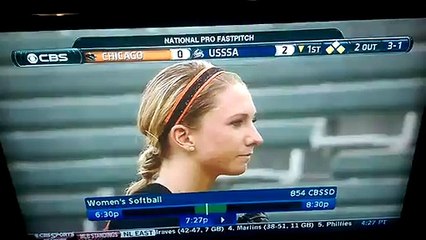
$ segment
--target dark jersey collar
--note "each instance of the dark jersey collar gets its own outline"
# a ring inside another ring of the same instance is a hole
[[[170,194],[172,193],[168,188],[161,184],[157,183],[153,183],[149,184],[143,188],[133,194],[144,194],[148,193],[153,194]]]

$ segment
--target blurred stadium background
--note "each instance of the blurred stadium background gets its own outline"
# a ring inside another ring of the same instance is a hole
[[[400,211],[426,95],[426,19],[407,19],[403,20],[377,20],[369,22],[358,21],[245,26],[211,27],[159,30],[154,28],[137,30],[89,30],[28,33],[6,33],[0,35],[0,139],[4,149],[28,228],[31,232],[58,231],[99,230],[104,224],[85,220],[85,207],[83,199],[88,196],[121,194],[129,182],[135,179],[137,156],[145,143],[135,126],[140,93],[147,81],[170,62],[89,65],[58,67],[18,68],[11,65],[10,52],[16,49],[59,48],[70,47],[76,38],[82,36],[97,36],[155,34],[169,34],[273,30],[336,27],[342,31],[345,37],[394,36],[408,35],[414,38],[414,47],[410,53],[392,54],[341,55],[304,57],[218,60],[212,62],[231,71],[239,73],[249,86],[259,113],[258,127],[265,140],[265,144],[256,151],[248,171],[240,177],[220,177],[216,189],[247,189],[318,185],[336,185],[338,189],[337,207],[333,211],[269,213],[271,220],[293,220],[388,216],[397,216]]]

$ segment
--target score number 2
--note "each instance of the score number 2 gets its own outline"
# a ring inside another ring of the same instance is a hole
[[[290,56],[294,54],[295,50],[295,46],[293,45],[275,45],[275,50],[276,48],[275,55],[276,56]]]

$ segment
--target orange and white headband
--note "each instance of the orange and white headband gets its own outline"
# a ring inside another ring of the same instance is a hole
[[[162,135],[167,134],[175,124],[179,124],[188,112],[192,104],[196,98],[205,87],[217,76],[224,71],[220,68],[216,67],[209,67],[211,68],[206,68],[199,72],[188,84],[178,96],[175,102],[165,120],[165,127]]]

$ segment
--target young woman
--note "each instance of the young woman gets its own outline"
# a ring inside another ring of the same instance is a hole
[[[127,190],[127,194],[153,193],[158,194],[196,192],[207,191],[211,189],[219,175],[239,175],[245,172],[255,148],[264,141],[254,125],[256,109],[249,91],[244,83],[237,74],[223,70],[205,61],[193,60],[174,64],[162,70],[148,83],[142,95],[137,122],[140,132],[146,136],[147,149],[140,155],[139,164],[139,170],[140,180],[131,184]],[[142,227],[177,226],[177,220],[172,218],[150,219],[109,222],[107,229],[120,229]]]

